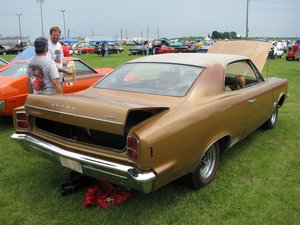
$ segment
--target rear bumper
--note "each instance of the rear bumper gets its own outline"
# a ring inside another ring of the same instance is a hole
[[[57,146],[48,143],[36,138],[29,135],[23,134],[16,134],[16,133],[11,136],[11,138],[17,141],[25,150],[39,154],[47,158],[57,162],[64,166],[88,176],[101,179],[105,179],[113,183],[125,186],[147,193],[151,192],[153,189],[154,183],[156,179],[156,175],[152,172],[143,173],[139,171],[133,167],[88,156],[68,151]]]

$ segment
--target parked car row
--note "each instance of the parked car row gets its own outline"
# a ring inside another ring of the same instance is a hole
[[[123,47],[118,45],[119,44],[111,44],[107,43],[107,45],[108,54],[118,54],[124,51],[124,48]],[[106,44],[104,43],[96,43],[95,45],[95,49],[94,53],[98,54],[105,55],[105,51],[106,47],[105,46]]]
[[[24,50],[26,48],[27,44],[28,43],[22,42],[22,44],[14,45],[16,46],[9,48],[11,47],[5,48],[4,47],[0,45],[0,55],[14,54],[18,54]]]
[[[152,50],[150,49],[147,50],[146,46],[144,45],[140,45],[129,49],[129,55],[147,55],[147,51],[148,51],[150,55],[162,54],[173,53],[174,53],[174,51],[173,49],[168,47],[169,46],[161,45],[163,46],[154,47]]]

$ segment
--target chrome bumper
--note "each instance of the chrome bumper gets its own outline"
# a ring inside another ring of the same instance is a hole
[[[113,183],[129,187],[143,192],[148,193],[152,191],[156,176],[153,172],[142,173],[133,167],[120,164],[76,153],[65,150],[57,146],[50,144],[26,134],[16,134],[16,133],[11,136],[11,138],[17,141],[24,149],[28,151],[37,153],[47,158],[58,162],[62,165],[76,171],[92,177],[101,179],[105,179]]]

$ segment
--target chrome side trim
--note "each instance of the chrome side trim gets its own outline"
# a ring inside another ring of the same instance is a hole
[[[71,152],[54,145],[50,144],[39,139],[26,134],[19,134],[15,133],[10,137],[20,143],[23,148],[28,151],[37,153],[48,159],[53,160],[60,163],[60,156],[68,159],[73,160],[80,164],[82,168],[83,174],[96,178],[100,178],[105,179],[113,183],[130,187],[143,192],[148,193],[153,190],[154,183],[156,179],[156,175],[152,171],[148,172],[140,172],[135,168],[131,166],[124,165],[117,163],[88,156],[82,154]]]

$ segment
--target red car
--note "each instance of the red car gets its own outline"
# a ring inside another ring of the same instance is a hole
[[[24,105],[24,103],[28,94],[27,83],[27,62],[30,60],[20,60],[13,62],[9,63],[7,67],[0,71],[0,116],[11,116],[14,108]],[[101,78],[113,70],[113,68],[93,68],[79,59],[69,57],[65,60],[70,60],[74,61],[76,74],[76,81],[72,81],[70,77],[64,77],[63,88],[64,93],[68,93],[80,91],[85,89],[92,85],[96,82]]]
[[[94,53],[95,51],[95,47],[85,46],[80,46],[76,48],[77,52],[80,53],[85,53],[83,54],[90,53]]]
[[[174,53],[174,50],[164,45],[160,46],[162,47],[157,47],[155,50],[155,54],[163,54],[170,53]]]

